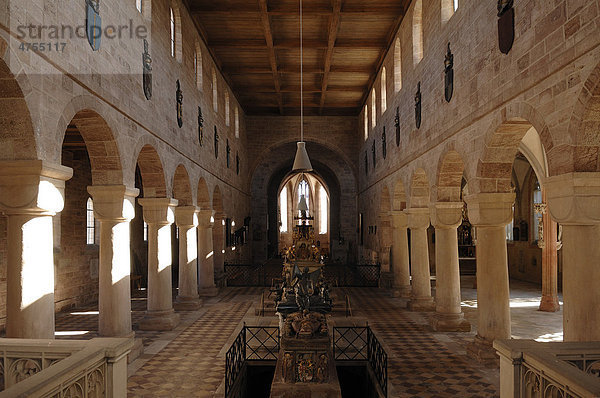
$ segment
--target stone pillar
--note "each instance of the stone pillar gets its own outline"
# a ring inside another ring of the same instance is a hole
[[[202,303],[198,294],[198,276],[197,259],[198,255],[196,231],[198,224],[197,214],[198,209],[194,206],[188,206],[184,207],[176,207],[175,214],[176,223],[179,229],[179,289],[174,306],[176,310],[190,311],[199,309]]]
[[[410,280],[409,259],[407,228],[407,215],[402,211],[392,211],[393,231],[392,256],[392,266],[394,277],[393,288],[392,295],[396,297],[409,297],[411,292]]]
[[[538,243],[542,250],[542,295],[539,308],[540,311],[551,312],[555,312],[559,310],[560,306],[558,298],[558,285],[557,264],[558,260],[557,251],[558,246],[557,237],[557,223],[551,218],[547,208],[546,188],[542,187],[542,205],[541,203],[542,218],[543,236],[540,236]]]
[[[600,280],[600,222],[600,173],[594,171],[588,173],[572,173],[551,177],[546,180],[548,203],[548,209],[552,218],[562,225],[563,275],[563,319],[564,341],[600,341],[600,290],[597,285]]]
[[[129,189],[121,184],[112,186],[90,186],[86,188],[92,197],[94,205],[94,216],[99,223],[100,235],[99,260],[99,294],[98,298],[99,312],[99,335],[105,337],[133,337],[131,314],[131,298],[130,275],[131,271],[130,258],[130,222],[135,216],[134,199],[140,192],[136,189]]]
[[[64,182],[72,177],[72,169],[63,166],[49,164],[40,160],[31,161],[0,161],[0,208],[8,217],[7,236],[7,262],[6,337],[15,338],[53,339],[55,331],[54,286],[53,216],[62,210],[64,205]]]
[[[174,220],[174,208],[177,204],[177,200],[166,198],[143,198],[138,201],[143,208],[144,219],[148,226],[148,301],[146,314],[138,326],[142,330],[171,330],[176,327],[180,319],[179,315],[174,312],[172,303],[171,258],[171,225]]]
[[[408,226],[411,231],[411,260],[412,282],[412,293],[408,308],[413,311],[433,311],[435,307],[434,301],[431,292],[430,269],[427,230],[430,224],[429,208],[411,208],[405,210],[408,216]]]
[[[515,193],[480,193],[466,196],[465,200],[468,206],[470,223],[476,227],[477,239],[476,251],[477,271],[477,295],[478,319],[477,334],[474,341],[468,348],[468,352],[479,360],[484,361],[497,361],[497,356],[492,346],[494,339],[511,339],[511,324],[509,300],[509,282],[505,226],[512,220],[512,207],[515,197]]]
[[[218,295],[218,289],[215,285],[214,280],[214,264],[213,237],[214,211],[210,210],[203,210],[198,213],[199,218],[198,233],[198,248],[199,262],[198,260],[199,292],[200,296],[205,297],[210,297]]]
[[[457,226],[461,225],[463,202],[439,202],[431,207],[431,217],[435,230],[436,282],[436,314],[431,320],[431,326],[436,331],[451,332],[455,331],[468,332],[471,328],[469,322],[465,319],[461,309],[460,274],[459,270]]]
[[[217,276],[217,280],[221,283],[225,283],[227,281],[224,277],[224,257],[225,241],[224,237],[225,229],[224,224],[225,218],[224,216],[216,220],[216,225],[213,225],[213,257],[214,271]]]

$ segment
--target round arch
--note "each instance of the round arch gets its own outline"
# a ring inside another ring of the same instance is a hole
[[[178,200],[178,206],[191,206],[193,203],[192,192],[191,188],[189,175],[185,167],[181,164],[179,164],[176,169],[173,178],[173,198]]]
[[[146,144],[141,149],[137,158],[137,164],[139,168],[143,187],[144,197],[149,198],[162,198],[167,197],[167,192],[165,176],[163,166],[158,153],[152,145]]]

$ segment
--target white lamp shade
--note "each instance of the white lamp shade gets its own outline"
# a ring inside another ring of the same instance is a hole
[[[297,142],[297,151],[296,153],[292,171],[299,172],[303,171],[306,172],[313,171],[312,166],[305,147],[305,142]]]
[[[298,210],[301,211],[308,211],[308,207],[305,196],[303,195],[302,194],[298,204]]]

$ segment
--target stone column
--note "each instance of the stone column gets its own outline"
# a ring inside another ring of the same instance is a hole
[[[497,361],[497,356],[492,346],[494,339],[511,339],[511,324],[509,300],[509,282],[505,226],[512,220],[512,207],[515,197],[515,193],[480,193],[466,196],[465,200],[468,206],[470,223],[476,227],[477,239],[476,251],[477,271],[477,295],[478,319],[477,334],[474,341],[468,348],[469,353],[482,361]]]
[[[393,288],[392,295],[396,297],[409,297],[411,292],[410,279],[408,240],[407,231],[407,215],[402,211],[392,211],[393,231],[392,256],[392,266],[394,277]]]
[[[198,291],[198,276],[197,259],[198,255],[196,231],[198,224],[197,214],[198,210],[195,206],[188,206],[184,207],[176,207],[175,214],[176,223],[179,229],[179,289],[174,306],[175,310],[191,311],[196,310],[201,307],[202,302],[199,298]]]
[[[53,216],[62,210],[64,205],[64,182],[72,177],[72,169],[63,166],[50,164],[40,160],[31,161],[0,161],[0,208],[7,217],[7,262],[6,337],[15,338],[53,339],[55,330],[54,289]]]
[[[408,308],[413,311],[432,311],[436,308],[431,293],[430,270],[427,230],[430,224],[429,208],[411,208],[405,210],[408,216],[408,226],[411,231],[411,260],[412,282],[412,293]]]
[[[548,203],[548,209],[552,218],[562,225],[563,275],[563,319],[564,341],[600,341],[600,290],[597,285],[600,280],[600,220],[600,173],[594,171],[588,173],[572,173],[551,177],[546,180]]]
[[[460,274],[459,270],[457,226],[461,225],[463,202],[437,202],[431,208],[431,217],[435,230],[436,282],[436,314],[431,320],[431,326],[436,331],[451,332],[455,331],[468,332],[471,328],[469,322],[465,319],[461,309]]]
[[[148,301],[146,314],[138,326],[142,330],[171,330],[176,327],[180,319],[179,315],[174,312],[172,303],[171,258],[171,225],[174,220],[174,208],[177,204],[177,200],[166,198],[143,198],[138,201],[143,208],[144,219],[148,226]]]
[[[131,314],[131,298],[130,275],[131,271],[130,258],[130,222],[135,216],[134,199],[140,192],[136,189],[129,189],[121,184],[112,186],[90,186],[86,188],[92,197],[94,205],[94,216],[99,223],[100,235],[99,260],[99,294],[98,298],[99,312],[99,335],[105,337],[133,337]]]
[[[226,220],[224,216],[221,218],[216,220],[216,225],[213,225],[213,257],[214,271],[217,276],[217,280],[221,281],[224,276],[224,262],[225,236],[224,238],[225,231],[225,227],[222,223]],[[222,280],[226,282],[225,278]]]
[[[198,283],[200,296],[205,297],[210,297],[218,295],[218,289],[215,285],[214,280],[214,264],[213,237],[214,211],[210,210],[201,210],[198,215],[199,216],[198,235],[198,253],[199,257],[198,266],[198,271],[199,279]]]
[[[538,245],[542,248],[542,295],[539,308],[540,311],[551,312],[557,312],[560,308],[558,297],[557,252],[558,245],[557,238],[557,223],[551,218],[547,208],[546,188],[542,187],[542,204],[541,204],[543,235],[539,237]]]

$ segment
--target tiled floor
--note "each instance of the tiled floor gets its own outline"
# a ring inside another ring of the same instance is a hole
[[[477,321],[476,296],[472,277],[463,277],[461,281],[465,317],[474,325],[471,333],[435,333],[428,327],[430,314],[405,311],[405,300],[389,297],[383,290],[364,288],[353,288],[337,292],[336,296],[350,295],[354,318],[343,318],[339,310],[330,323],[339,325],[348,323],[361,324],[369,322],[389,356],[389,397],[498,397],[498,369],[481,367],[466,356],[465,346],[473,339]],[[197,311],[182,313],[182,323],[174,331],[161,333],[136,331],[136,337],[143,337],[144,354],[129,366],[129,379],[128,388],[130,397],[223,397],[225,353],[245,321],[249,325],[277,324],[277,317],[255,317],[255,310],[259,305],[262,288],[226,288],[216,297],[205,300],[203,307]],[[540,293],[538,287],[524,283],[511,281],[511,309],[513,337],[546,340],[562,340],[562,311],[550,314],[537,311]],[[91,338],[97,335],[97,307],[90,306],[58,315],[56,319],[57,338]],[[134,329],[143,315],[146,303],[144,292],[136,292],[132,301]]]

